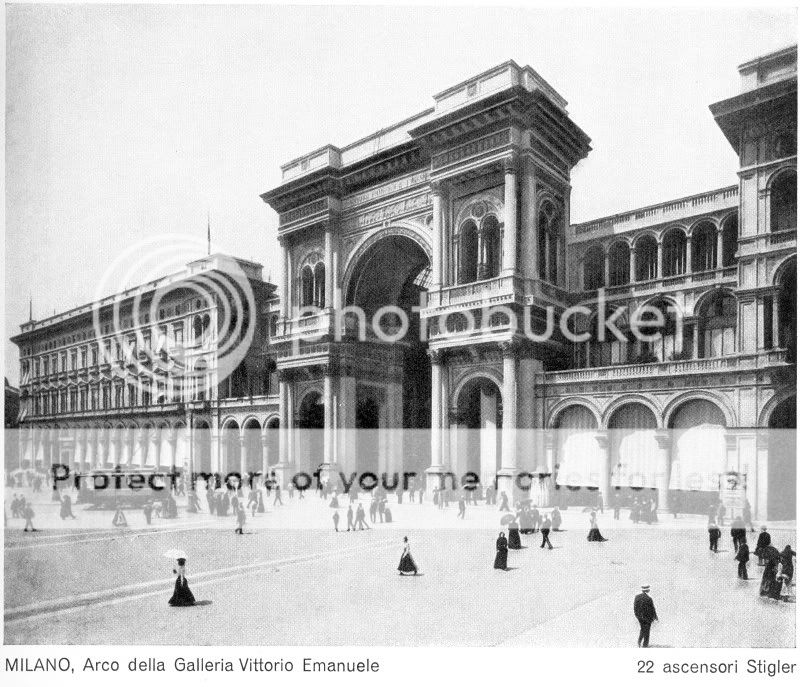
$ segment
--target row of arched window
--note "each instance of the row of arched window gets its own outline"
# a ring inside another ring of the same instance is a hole
[[[577,367],[601,367],[622,364],[663,362],[696,358],[713,358],[734,354],[736,350],[737,300],[730,291],[717,290],[706,298],[698,309],[695,323],[685,323],[680,327],[673,305],[668,299],[662,298],[647,304],[659,310],[663,326],[641,326],[641,332],[654,340],[642,340],[630,331],[624,321],[619,322],[619,328],[626,337],[622,342],[613,336],[607,336],[605,341],[593,339],[575,344],[575,363]],[[582,331],[597,332],[596,317],[585,323]],[[643,323],[656,317],[654,313],[647,311],[642,316]]]
[[[301,268],[300,283],[300,301],[301,307],[314,307],[321,308],[325,307],[325,264],[321,260],[313,264],[306,264]]]
[[[625,240],[618,240],[610,246],[607,253],[602,245],[591,246],[585,251],[583,261],[583,290],[594,290],[604,286],[611,287],[624,285],[634,281],[647,281],[662,277],[671,277],[685,274],[689,271],[697,273],[734,265],[738,238],[738,218],[733,214],[719,228],[710,220],[704,221],[694,227],[690,238],[680,226],[669,229],[660,240],[662,258],[659,272],[659,241],[654,235],[647,233],[636,239],[632,246]],[[687,270],[687,260],[690,254],[691,270]]]

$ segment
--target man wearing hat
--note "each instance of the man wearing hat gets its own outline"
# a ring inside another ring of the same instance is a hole
[[[650,588],[649,584],[641,586],[642,592],[635,597],[634,604],[634,614],[640,625],[640,632],[638,640],[638,646],[642,648],[647,648],[649,644],[650,629],[652,622],[657,621],[658,619],[653,601],[649,595]]]

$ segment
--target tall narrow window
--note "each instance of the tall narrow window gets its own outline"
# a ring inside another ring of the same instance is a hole
[[[686,234],[680,229],[676,228],[667,232],[663,238],[663,257],[662,272],[664,277],[670,277],[680,275],[686,273]]]
[[[484,279],[494,278],[500,274],[500,256],[501,252],[500,237],[500,228],[497,218],[493,215],[487,215],[483,220],[481,224],[481,239],[480,244],[482,253],[479,266],[479,278]]]
[[[770,188],[770,228],[773,232],[796,229],[797,219],[797,185],[796,172],[792,170],[783,173],[774,180]]]
[[[459,251],[459,283],[465,283],[475,282],[478,277],[478,232],[477,227],[474,221],[469,220],[462,225],[460,230]]]
[[[629,283],[630,279],[630,248],[626,241],[618,241],[609,248],[609,275],[610,281],[609,286],[621,286]]]
[[[313,304],[319,308],[324,308],[326,296],[325,289],[325,265],[320,261],[314,268],[314,295]]]

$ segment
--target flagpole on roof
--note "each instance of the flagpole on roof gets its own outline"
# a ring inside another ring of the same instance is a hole
[[[210,216],[210,208],[207,214],[207,253],[210,257],[211,251],[211,239]]]

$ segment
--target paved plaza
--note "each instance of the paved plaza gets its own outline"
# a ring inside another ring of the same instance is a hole
[[[539,534],[523,536],[524,550],[509,552],[509,572],[492,569],[500,512],[489,506],[468,507],[465,521],[458,520],[456,505],[440,510],[430,503],[396,505],[390,495],[394,521],[362,532],[334,532],[329,504],[315,495],[293,499],[248,519],[244,536],[234,535],[235,519],[180,512],[176,520],[157,520],[148,528],[140,511],[128,511],[129,528],[110,528],[113,512],[75,509],[77,520],[62,523],[47,491],[33,495],[37,533],[22,534],[22,520],[9,519],[5,532],[5,643],[12,644],[391,645],[420,646],[635,646],[638,629],[631,606],[640,585],[649,582],[660,619],[653,627],[651,642],[656,647],[793,647],[796,605],[762,600],[757,593],[761,569],[752,560],[749,582],[739,582],[727,527],[718,554],[709,553],[704,517],[662,515],[659,524],[632,524],[625,509],[617,522],[608,511],[598,518],[606,543],[586,542],[589,515],[576,507],[564,511],[564,531],[553,533],[554,550],[541,550]],[[188,554],[187,578],[197,600],[207,602],[192,608],[172,608],[167,605],[173,586],[172,563],[161,554],[171,548],[184,549]],[[404,536],[408,536],[421,576],[401,577],[396,571]],[[796,547],[795,523],[770,523],[774,545]],[[6,505],[14,492],[31,496],[29,490],[6,490]],[[346,499],[342,499],[340,530],[345,525]],[[756,535],[747,535],[752,549]]]

